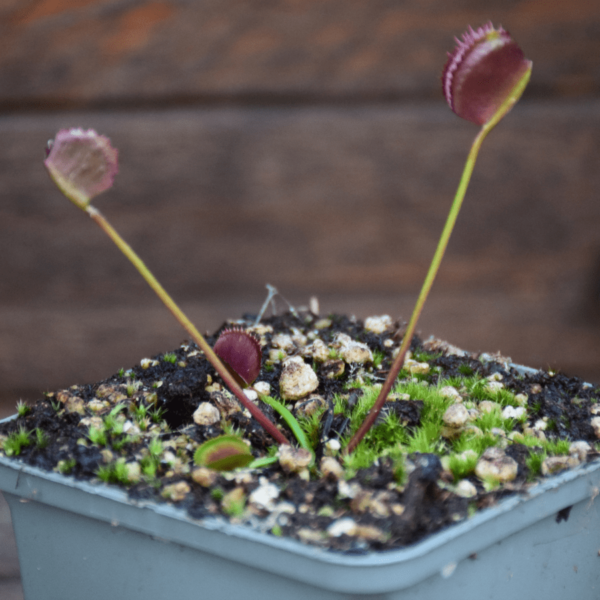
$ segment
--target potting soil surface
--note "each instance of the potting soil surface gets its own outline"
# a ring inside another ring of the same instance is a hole
[[[538,371],[521,373],[503,356],[470,354],[439,340],[412,340],[412,355],[399,376],[399,383],[366,440],[375,450],[358,449],[362,459],[344,457],[340,451],[357,425],[352,419],[362,402],[373,403],[402,339],[405,324],[384,318],[362,321],[338,314],[323,318],[308,312],[295,312],[263,319],[255,326],[253,315],[227,324],[207,340],[212,346],[223,328],[235,326],[253,332],[262,344],[262,368],[257,381],[274,397],[281,398],[285,361],[294,355],[313,368],[319,381],[299,399],[283,399],[288,408],[300,419],[314,448],[314,462],[306,468],[295,449],[285,455],[256,421],[220,386],[220,378],[195,345],[189,342],[102,381],[48,393],[16,419],[0,424],[0,447],[14,459],[49,471],[58,470],[68,477],[124,487],[131,498],[174,503],[194,518],[218,517],[336,551],[363,552],[404,547],[466,518],[509,494],[520,493],[545,477],[598,457],[600,389],[563,374]],[[219,472],[194,464],[194,454],[200,443],[225,433],[234,433],[249,442],[254,457],[281,456],[265,467]],[[218,417],[213,424],[198,424],[193,417],[201,402],[218,408]],[[271,407],[258,400],[261,410],[295,443],[294,434]],[[391,448],[381,444],[387,434],[395,436]],[[458,422],[447,409],[458,404],[465,408],[457,408]],[[22,444],[14,442],[17,432],[27,432]]]

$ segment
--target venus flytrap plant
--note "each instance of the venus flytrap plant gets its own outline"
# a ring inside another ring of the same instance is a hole
[[[413,338],[418,320],[440,266],[466,192],[482,142],[488,134],[511,109],[521,96],[530,78],[533,63],[526,59],[521,49],[501,26],[497,30],[489,23],[475,30],[470,27],[458,42],[454,52],[450,53],[442,75],[443,92],[450,107],[457,115],[480,126],[480,130],[473,141],[449,214],[399,350],[376,402],[359,429],[346,446],[345,453],[351,453],[373,425],[387,398],[402,367]]]
[[[131,262],[162,301],[195,342],[238,400],[278,443],[287,444],[287,439],[261,411],[257,406],[247,399],[238,383],[197,329],[171,298],[147,267],[133,250],[121,237],[100,212],[90,204],[92,198],[111,187],[118,168],[118,151],[111,146],[109,139],[92,131],[77,128],[59,131],[54,140],[48,143],[47,156],[44,163],[50,175],[62,193],[79,208],[88,214],[97,225],[104,231]]]

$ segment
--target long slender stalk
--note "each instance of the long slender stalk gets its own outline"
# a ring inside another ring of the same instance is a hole
[[[374,423],[386,400],[404,363],[406,354],[411,345],[418,320],[435,278],[452,232],[468,186],[481,145],[486,136],[511,109],[521,96],[530,79],[531,73],[531,62],[528,67],[493,115],[482,127],[472,143],[454,199],[435,253],[414,309],[408,324],[401,346],[375,403],[365,419],[344,450],[345,455],[351,453],[357,446]]]
[[[482,127],[474,140],[467,158],[460,182],[436,250],[406,330],[399,350],[375,403],[367,415],[365,419],[344,450],[345,455],[351,453],[356,447],[373,424],[382,408],[389,394],[404,363],[407,352],[410,348],[418,320],[440,266],[465,195],[482,142],[493,126],[488,123]]]
[[[100,212],[91,205],[87,205],[84,209],[90,216],[112,240],[123,253],[133,264],[153,290],[202,351],[221,377],[227,386],[234,394],[240,402],[274,439],[281,444],[289,444],[288,440],[260,410],[257,406],[250,401],[228,370],[193,324],[176,304],[139,257],[133,250],[121,237]]]

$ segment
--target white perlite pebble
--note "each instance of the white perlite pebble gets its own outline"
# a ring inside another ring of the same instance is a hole
[[[477,495],[477,490],[475,486],[469,481],[463,478],[457,485],[454,491],[459,496],[465,498],[469,498],[473,497]]]
[[[353,519],[349,518],[343,518],[335,521],[327,528],[327,532],[329,536],[335,537],[339,537],[345,534],[351,536],[355,535],[357,528],[357,524]]]
[[[319,380],[310,365],[306,364],[301,357],[291,357],[285,361],[281,377],[279,382],[280,388],[280,393],[283,398],[289,400],[295,400],[303,398],[317,389],[319,385]]]
[[[253,388],[260,394],[265,395],[269,395],[270,393],[270,385],[269,383],[260,381],[261,382],[256,382],[253,384]]]
[[[313,343],[303,349],[303,353],[304,355],[313,359],[318,362],[325,362],[329,357],[329,349],[327,345],[320,339],[315,339]]]
[[[592,447],[588,442],[584,441],[575,441],[570,444],[569,450],[569,454],[577,456],[580,462],[586,462],[588,453],[592,451]]]
[[[340,333],[336,337],[336,343],[339,347],[339,352],[342,359],[347,363],[357,363],[361,364],[373,362],[373,356],[369,348],[366,344],[354,341],[348,335]]]
[[[549,476],[579,465],[580,463],[579,458],[574,455],[572,456],[552,456],[547,458],[542,462],[541,471],[544,476]]]
[[[202,402],[193,414],[193,420],[198,425],[212,425],[219,422],[221,419],[221,415],[219,411],[215,406],[208,402]]]
[[[258,400],[258,394],[255,390],[245,389],[243,391],[244,394],[250,401],[255,402]]]
[[[146,358],[144,358],[140,360],[140,366],[145,370],[151,367],[159,365],[158,361],[152,359]]]
[[[439,394],[444,397],[459,401],[463,400],[460,394],[454,387],[450,386],[444,386],[439,390]]]
[[[313,456],[311,452],[304,448],[295,448],[289,445],[282,445],[279,447],[278,456],[279,462],[284,471],[298,473],[305,469],[311,463]]]
[[[320,469],[323,477],[328,478],[328,477],[336,480],[340,480],[344,474],[344,469],[336,459],[330,456],[324,456],[320,463]]]
[[[430,369],[430,365],[425,362],[419,362],[409,358],[405,360],[403,367],[407,369],[410,374],[425,374],[429,373]]]
[[[294,351],[296,347],[293,340],[291,335],[287,334],[276,334],[272,339],[271,343],[274,348],[278,348],[285,351],[286,353],[290,353]]]
[[[597,438],[600,438],[600,417],[593,417],[591,420],[591,424]]]
[[[368,317],[365,321],[364,325],[366,330],[376,334],[380,334],[391,328],[393,322],[389,315],[383,315],[379,316]]]
[[[275,501],[279,496],[280,490],[275,484],[269,483],[266,478],[261,477],[259,480],[259,487],[254,490],[250,495],[248,499],[248,502],[255,507],[261,510],[272,511],[275,507]]]
[[[502,419],[518,419],[524,415],[526,411],[524,407],[520,406],[521,407],[506,406],[502,412]]]
[[[518,471],[518,463],[510,457],[506,456],[504,452],[500,448],[494,447],[489,447],[482,455],[475,468],[475,473],[480,479],[484,480],[489,479],[496,480],[500,482],[507,482],[515,479]]]
[[[498,403],[493,401],[484,400],[478,403],[478,409],[483,413],[490,413],[497,409],[499,410],[502,406]]]
[[[458,403],[450,406],[445,412],[442,418],[444,423],[449,427],[454,428],[459,428],[465,425],[469,419],[469,412],[463,404]]]
[[[340,442],[336,439],[330,439],[324,444],[325,448],[325,456],[336,456],[339,452],[341,448]]]
[[[515,400],[518,404],[522,406],[526,406],[528,401],[528,395],[526,394],[520,393],[515,396]]]
[[[488,392],[496,393],[497,392],[504,388],[504,384],[498,381],[490,381],[485,387]]]

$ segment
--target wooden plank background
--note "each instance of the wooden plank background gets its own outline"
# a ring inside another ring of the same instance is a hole
[[[434,333],[472,350],[501,350],[518,361],[535,366],[550,366],[600,382],[600,234],[598,229],[600,178],[600,7],[597,1],[509,0],[437,0],[203,1],[7,0],[0,5],[0,396],[12,407],[17,397],[33,398],[43,390],[102,377],[179,343],[184,334],[108,240],[55,191],[42,166],[44,143],[62,126],[94,127],[109,136],[120,151],[120,171],[113,189],[95,201],[204,331],[216,328],[226,318],[257,311],[271,282],[293,303],[305,305],[312,294],[319,297],[323,311],[347,311],[361,317],[383,312],[408,318],[446,215],[475,128],[451,114],[440,93],[439,76],[455,35],[489,20],[508,28],[534,62],[533,79],[521,103],[486,141],[442,270],[420,324],[424,336]]]

